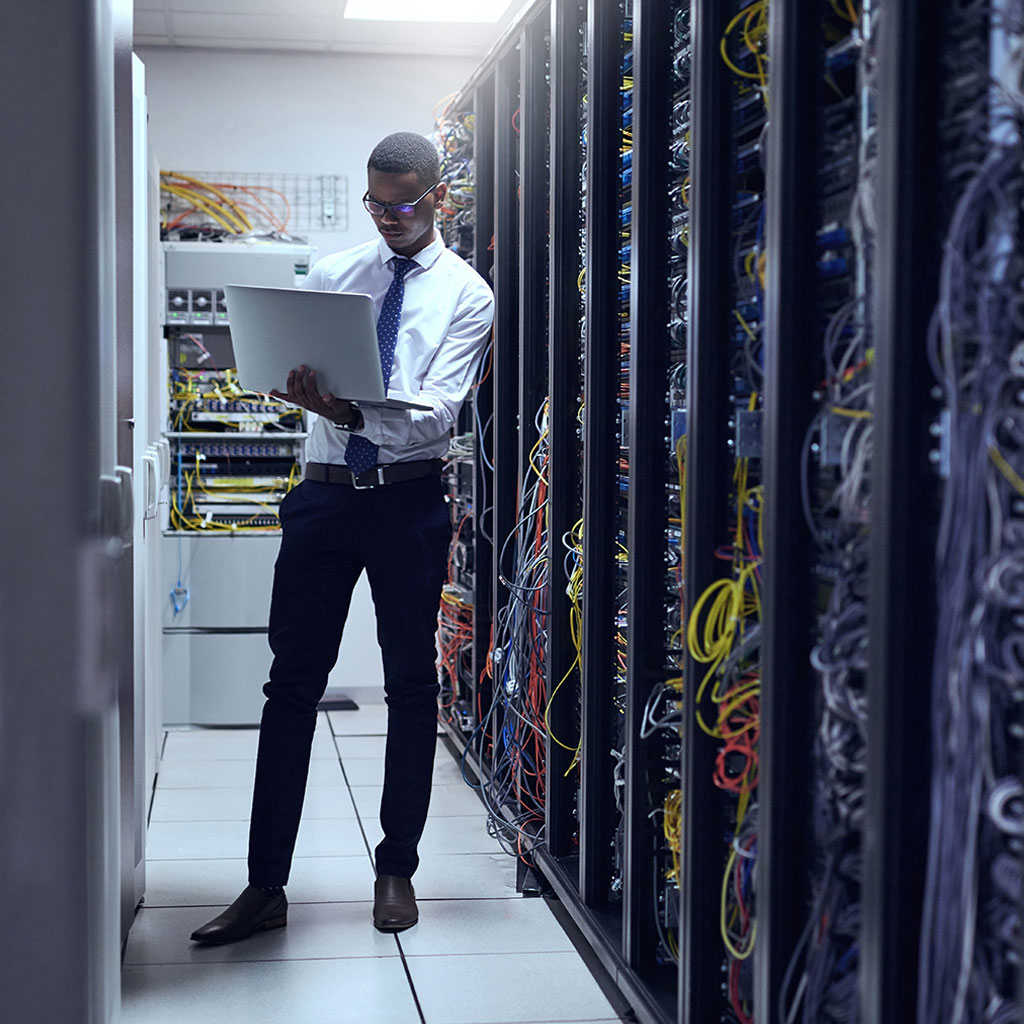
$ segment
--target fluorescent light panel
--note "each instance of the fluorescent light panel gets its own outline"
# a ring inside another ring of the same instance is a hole
[[[486,23],[497,23],[512,0],[466,0],[460,5],[439,2],[431,3],[426,0],[347,0],[343,17],[362,20],[417,22]]]

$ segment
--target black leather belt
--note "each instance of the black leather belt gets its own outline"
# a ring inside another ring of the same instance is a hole
[[[443,462],[441,458],[393,463],[379,466],[358,475],[353,474],[345,465],[310,462],[306,464],[304,476],[307,480],[344,484],[359,489],[370,489],[393,483],[408,481],[428,476],[440,474]]]

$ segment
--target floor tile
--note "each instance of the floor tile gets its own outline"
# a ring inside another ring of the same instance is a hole
[[[355,711],[329,711],[327,715],[333,732],[336,736],[347,735],[386,735],[387,707],[383,704],[363,704]]]
[[[359,758],[343,759],[343,765],[346,778],[350,786],[379,786],[383,785],[384,762],[382,758]],[[458,765],[441,751],[435,760],[432,777],[435,783],[448,785],[463,784]]]
[[[243,858],[232,859],[151,861],[147,863],[145,904],[146,908],[168,906],[204,906],[214,908],[226,906],[236,898],[247,883],[247,865]],[[364,901],[372,897],[374,874],[371,860],[364,849],[360,854],[342,857],[298,857],[294,859],[287,889],[288,903]]]
[[[189,941],[191,932],[217,915],[218,907],[145,908],[139,911],[130,933],[124,960],[125,965],[293,960],[395,956],[399,953],[394,936],[378,932],[372,925],[372,902],[308,903],[289,906],[287,927],[260,932],[243,942],[204,946]]]
[[[345,777],[349,786],[382,786],[384,769],[383,759],[375,759],[363,758],[361,759],[344,759],[342,765]]]
[[[247,849],[249,826],[247,821],[206,821],[202,822],[154,822],[150,825],[147,841],[147,859],[152,860],[183,859],[236,859],[245,855]],[[363,835],[355,818],[345,819],[308,819],[300,824],[295,850],[295,857],[348,856],[366,852]]]
[[[222,729],[206,728],[208,729],[169,730],[161,755],[163,763],[185,759],[212,760],[230,759],[255,760],[258,747],[259,729]],[[326,728],[316,728],[310,757],[336,759],[337,754],[330,731]]]
[[[500,852],[500,848],[495,839],[487,834],[484,816],[454,816],[429,819],[418,847],[420,855],[445,853],[452,854],[475,854]],[[377,816],[360,816],[371,847],[375,846],[383,835]]]
[[[391,1024],[419,1024],[419,1016],[399,957],[372,959],[125,967],[123,974],[123,1024],[251,1024],[255,1021],[285,1021],[306,1024],[364,1024],[374,1020]]]
[[[521,898],[517,900],[493,899],[424,900],[420,906],[420,924],[401,935],[401,945],[406,957],[490,953],[514,953],[574,950],[571,942],[542,899]],[[417,884],[417,893],[422,893],[422,886]]]
[[[211,787],[252,787],[255,771],[255,759],[247,760],[173,760],[161,766],[157,780],[157,788],[186,788],[199,789]],[[337,785],[344,782],[338,760],[323,758],[310,761],[308,786],[327,785]]]
[[[386,736],[356,736],[338,735],[335,741],[338,753],[343,762],[350,759],[369,759],[382,760],[384,755],[386,742]]]
[[[483,817],[486,812],[478,796],[469,788],[458,784],[454,785],[434,784],[432,789],[429,813],[431,817],[474,816]],[[356,808],[360,815],[376,816],[379,811],[383,785],[374,786],[353,786],[351,792]]]
[[[448,755],[446,751],[439,749],[436,756],[433,771],[433,780],[435,784],[466,786],[465,780],[462,775],[460,765]]]
[[[335,736],[386,735],[387,719],[387,705],[382,703],[361,703],[357,711],[330,711],[326,713]],[[444,728],[438,723],[438,734],[442,733]]]
[[[516,891],[516,860],[503,853],[481,854],[458,854],[428,853],[422,855],[414,880],[417,895],[420,900],[497,899],[522,899]]]
[[[258,740],[258,729],[253,728],[237,729],[172,729],[168,731],[160,758],[164,762],[182,759],[240,759],[255,758]]]
[[[409,957],[407,963],[427,1024],[483,1024],[488,1021],[518,1024],[541,1021],[572,1022],[617,1019],[614,1011],[578,955],[575,951],[489,955]]]
[[[252,801],[252,786],[246,787],[223,787],[204,789],[179,789],[159,787],[154,796],[150,821],[222,821],[249,820]],[[308,789],[304,801],[302,815],[304,819],[331,818],[351,818],[357,814],[348,788],[342,784],[330,786],[315,786]]]

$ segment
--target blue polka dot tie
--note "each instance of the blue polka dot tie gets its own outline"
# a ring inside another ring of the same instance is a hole
[[[394,277],[385,296],[377,324],[377,329],[382,371],[386,394],[388,388],[393,365],[404,294],[404,276],[414,264],[412,260],[397,256],[392,258]],[[344,458],[345,464],[355,475],[376,467],[378,446],[359,434],[349,434]]]

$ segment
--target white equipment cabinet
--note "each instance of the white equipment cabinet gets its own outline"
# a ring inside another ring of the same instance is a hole
[[[166,379],[164,411],[165,434],[171,449],[169,510],[165,516],[161,561],[163,716],[164,724],[255,725],[259,720],[270,661],[267,630],[273,567],[281,536],[276,527],[276,508],[287,487],[299,479],[304,453],[303,425],[293,414],[290,431],[267,406],[242,399],[231,378],[233,370],[229,320],[223,302],[223,286],[229,282],[292,288],[302,282],[312,262],[313,249],[303,244],[241,240],[216,242],[167,242],[162,244],[163,333],[160,364]]]
[[[271,655],[266,638],[273,568],[279,545],[279,534],[220,536],[178,536],[165,538],[162,576],[168,596],[178,580],[179,548],[181,560],[181,579],[188,581],[189,601],[177,616],[169,598],[165,601],[163,632],[164,721],[169,724],[237,725],[258,724],[264,698],[260,687],[268,677]]]

